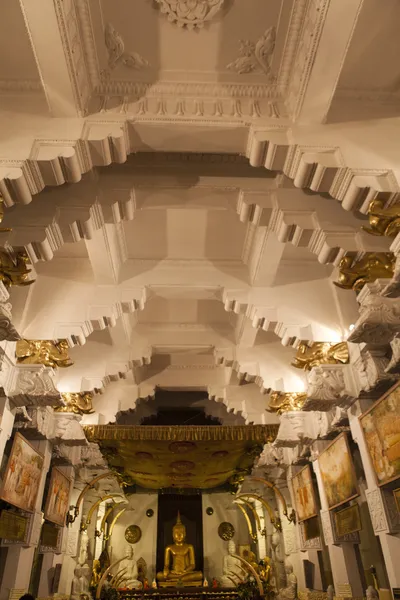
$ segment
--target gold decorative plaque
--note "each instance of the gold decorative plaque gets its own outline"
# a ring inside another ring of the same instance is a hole
[[[138,543],[141,538],[142,534],[140,527],[136,525],[130,525],[125,531],[125,538],[130,544],[134,544]]]
[[[234,527],[231,523],[227,522],[221,522],[218,528],[218,534],[220,538],[226,541],[228,541],[232,539],[235,533],[235,531]]]

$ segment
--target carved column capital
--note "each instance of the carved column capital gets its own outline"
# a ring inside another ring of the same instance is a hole
[[[360,316],[356,323],[348,339],[349,342],[384,346],[389,343],[400,331],[400,299],[396,298],[386,298],[379,295],[369,293],[364,296],[360,308]]]
[[[322,366],[312,368],[307,377],[308,382],[307,397],[303,410],[307,411],[330,411],[335,405],[349,406],[354,399],[351,393],[347,389],[345,374],[349,367],[346,365],[320,365]]]
[[[313,441],[315,435],[312,420],[312,415],[309,413],[301,411],[297,411],[295,412],[287,412],[282,414],[277,437],[274,443],[276,447],[282,447],[293,448],[301,444]]]
[[[55,374],[52,368],[41,365],[19,365],[13,367],[11,376],[10,389],[8,395],[11,401],[14,406],[34,406],[38,407],[51,406],[64,406],[64,402],[59,391],[55,387],[54,380]]]
[[[54,413],[54,428],[52,438],[53,442],[69,446],[86,446],[88,443],[82,427],[80,424],[81,416],[68,413]]]
[[[396,377],[386,370],[388,366],[389,362],[385,355],[385,352],[380,350],[369,350],[364,348],[359,356],[352,364],[353,372],[360,396],[373,399],[377,398],[395,382]]]
[[[54,422],[53,409],[49,407],[28,407],[26,410],[29,419],[24,421],[20,420],[15,425],[23,432],[29,432],[30,436],[36,439],[51,439],[53,434]]]

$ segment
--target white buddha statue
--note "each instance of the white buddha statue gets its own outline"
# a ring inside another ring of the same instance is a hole
[[[287,577],[287,587],[280,590],[279,595],[279,600],[297,600],[298,597],[297,592],[297,578],[293,571],[293,566],[289,563],[287,563],[285,568]]]
[[[80,565],[76,565],[74,572],[74,575],[71,587],[71,599],[74,600],[79,600],[82,592],[82,569]]]
[[[221,587],[234,587],[243,577],[241,569],[240,561],[231,555],[236,554],[236,548],[235,543],[232,539],[228,543],[228,554],[224,556],[223,563],[223,575],[221,578]]]
[[[124,564],[127,568],[124,578],[125,584],[127,588],[132,589],[139,589],[142,587],[142,583],[137,579],[138,573],[137,563],[134,557],[134,551],[133,547],[129,545],[126,549],[126,556]]]

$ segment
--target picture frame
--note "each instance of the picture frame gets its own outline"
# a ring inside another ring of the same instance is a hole
[[[304,540],[307,541],[320,537],[321,533],[320,532],[320,527],[318,515],[309,519],[302,521]]]
[[[318,510],[312,478],[312,473],[310,465],[307,465],[297,473],[291,480],[296,511],[297,521],[301,522],[314,517],[318,515]]]
[[[357,503],[350,506],[335,512],[334,516],[336,532],[338,537],[342,537],[362,530],[362,524],[360,512],[358,504]]]
[[[360,423],[368,453],[371,461],[376,481],[378,486],[382,486],[394,481],[400,477],[400,384],[397,384],[389,390],[363,414],[359,418]]]
[[[71,481],[61,470],[54,466],[51,473],[50,483],[47,495],[44,513],[44,518],[48,521],[60,526],[64,526],[66,522],[66,519],[69,507],[69,500],[71,485]]]
[[[397,510],[400,515],[400,488],[396,488],[398,489],[393,490],[393,494],[395,499],[396,505]]]
[[[356,477],[347,437],[346,433],[342,433],[333,440],[320,455],[318,459],[318,463],[329,510],[331,510],[351,500],[359,495]]]
[[[34,513],[37,498],[44,460],[43,455],[39,452],[17,431],[15,437],[5,471],[0,493],[0,498],[10,504],[27,512]]]

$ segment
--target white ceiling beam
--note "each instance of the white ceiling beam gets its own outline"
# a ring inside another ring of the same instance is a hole
[[[40,7],[37,0],[19,0],[25,21],[50,113],[54,117],[69,117],[84,116],[92,90],[85,62],[82,42],[73,0],[65,0],[59,3],[52,0],[40,0]]]
[[[289,86],[289,98],[291,117],[297,123],[324,123],[326,119],[339,79],[350,43],[363,5],[365,0],[328,1],[311,2],[309,12],[317,11],[315,18],[308,14],[308,22],[315,26],[311,30],[307,25],[303,29],[303,33],[298,49],[298,56]],[[290,89],[292,85],[292,95]]]

